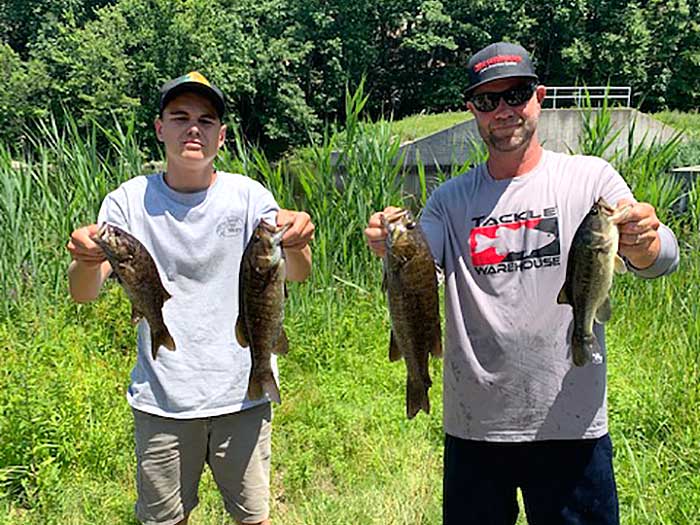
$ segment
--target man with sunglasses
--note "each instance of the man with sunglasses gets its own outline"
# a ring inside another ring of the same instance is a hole
[[[620,252],[631,271],[647,279],[671,273],[677,267],[679,254],[675,235],[658,220],[652,205],[636,202],[627,184],[609,163],[599,158],[561,154],[545,150],[537,138],[537,125],[545,93],[525,49],[502,41],[478,51],[468,62],[468,105],[489,152],[488,161],[447,182],[432,193],[420,220],[436,261],[445,271],[446,337],[444,371],[444,422],[445,432],[443,525],[514,525],[519,511],[515,492],[520,488],[530,525],[618,525],[619,515],[606,410],[606,354],[603,327],[597,324],[594,331],[601,348],[601,357],[578,367],[571,362],[572,309],[556,300],[565,278],[567,256],[577,227],[600,196],[612,205],[632,205],[620,227]],[[365,234],[372,251],[383,256],[385,233],[379,218],[397,209],[390,207],[372,216]]]

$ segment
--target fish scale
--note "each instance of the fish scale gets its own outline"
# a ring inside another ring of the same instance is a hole
[[[239,345],[250,348],[251,362],[248,391],[248,397],[253,400],[260,399],[266,392],[271,400],[281,403],[279,388],[273,374],[271,363],[272,354],[286,354],[288,349],[288,342],[283,326],[284,315],[286,268],[281,246],[281,238],[292,224],[288,224],[279,228],[261,221],[247,245],[241,261],[239,283],[239,314],[236,323],[236,335]]]
[[[557,299],[558,304],[569,304],[573,307],[572,358],[575,366],[582,366],[591,361],[602,362],[601,348],[593,332],[594,321],[604,324],[610,319],[611,311],[609,295],[615,271],[624,272],[624,264],[617,254],[619,237],[617,224],[629,212],[629,206],[616,211],[601,197],[592,207],[577,229],[572,241],[572,245],[567,260],[566,279]]]
[[[163,319],[162,312],[163,304],[171,297],[163,285],[156,266],[150,254],[143,244],[131,234],[112,224],[104,223],[95,235],[90,238],[101,247],[115,274],[119,280],[132,305],[132,322],[136,324],[143,316],[147,320],[151,335],[151,351],[154,361],[161,346],[174,351],[176,347],[173,339]]]
[[[406,393],[406,413],[410,420],[422,409],[429,414],[430,406],[428,393],[431,383],[428,365],[429,355],[442,356],[442,350],[438,292],[435,265],[427,243],[418,224],[414,222],[409,212],[404,210],[383,221],[388,233],[386,254],[384,258],[384,285],[386,290],[391,321],[390,349],[389,356],[392,362],[404,357],[407,372]]]

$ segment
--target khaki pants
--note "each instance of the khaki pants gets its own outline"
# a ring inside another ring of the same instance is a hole
[[[161,417],[134,410],[138,499],[136,505],[136,517],[145,525],[173,525],[186,517],[198,503],[198,485],[205,462],[209,465],[223,498],[226,510],[236,520],[243,523],[257,523],[267,518],[269,513],[269,480],[271,445],[271,405],[266,403],[237,413],[207,418],[181,420]]]

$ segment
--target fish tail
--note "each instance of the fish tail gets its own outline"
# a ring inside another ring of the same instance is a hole
[[[152,331],[151,334],[151,350],[153,359],[155,360],[157,355],[158,350],[160,346],[164,346],[169,350],[174,351],[176,347],[175,343],[172,337],[167,328],[164,327],[162,330]]]
[[[278,385],[271,371],[261,377],[252,374],[249,380],[248,393],[249,399],[256,400],[261,398],[265,392],[271,400],[279,404],[281,403],[281,397]]]
[[[408,419],[413,419],[421,409],[428,414],[430,413],[430,405],[428,393],[428,389],[429,385],[422,380],[418,379],[412,379],[409,377],[406,384],[406,406]]]
[[[596,338],[594,335],[588,335],[580,336],[575,333],[572,337],[572,353],[573,361],[576,366],[583,366],[592,360],[593,354],[600,352],[600,347]]]

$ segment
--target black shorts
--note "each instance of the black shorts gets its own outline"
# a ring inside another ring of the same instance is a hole
[[[619,525],[619,510],[612,464],[612,445],[609,434],[597,439],[565,441],[545,441],[521,443],[500,443],[465,440],[445,435],[443,525],[515,525],[518,514],[516,489],[521,488],[528,525]]]

